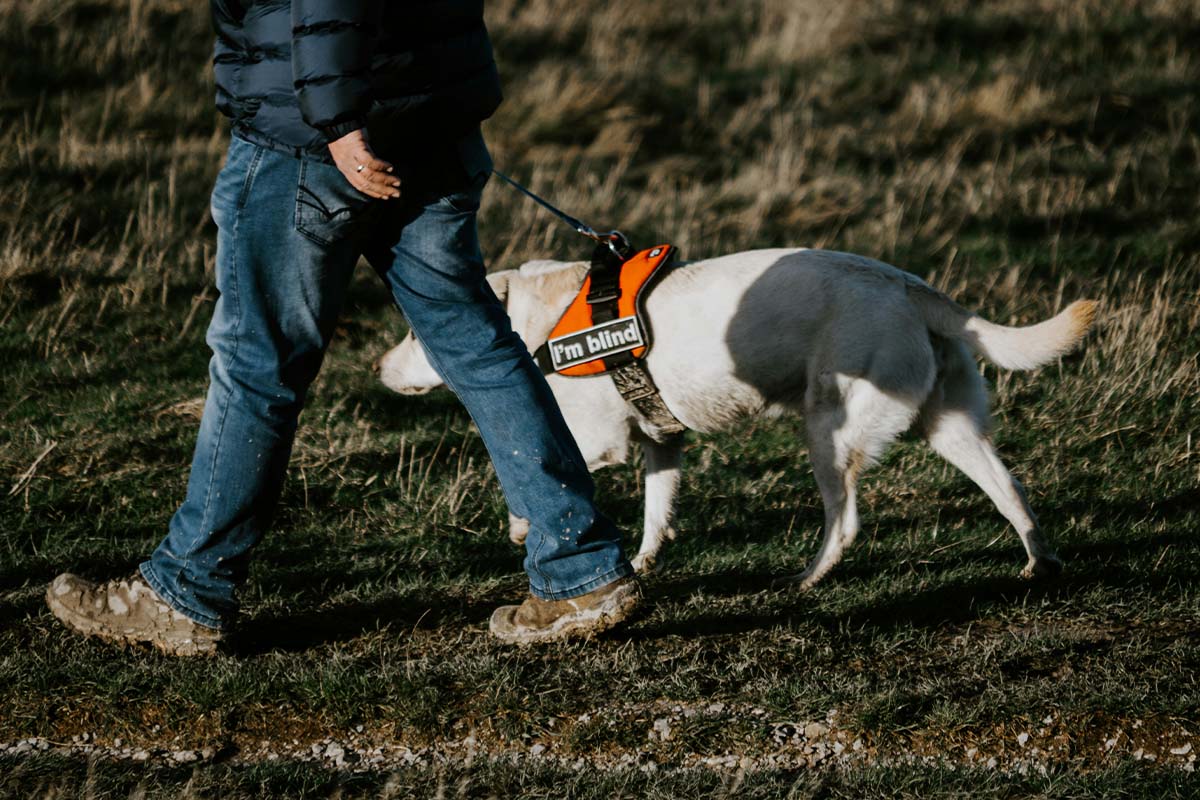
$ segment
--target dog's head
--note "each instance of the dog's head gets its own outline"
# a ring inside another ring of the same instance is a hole
[[[545,261],[528,262],[517,270],[507,270],[489,274],[487,279],[493,290],[510,315],[514,329],[532,351],[544,342],[553,326],[581,284],[586,270],[586,264]],[[398,393],[406,395],[421,395],[444,385],[444,381],[431,364],[425,351],[410,329],[406,337],[377,361],[375,367],[384,385]]]

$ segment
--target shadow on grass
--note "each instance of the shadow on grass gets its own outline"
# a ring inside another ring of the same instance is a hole
[[[239,656],[252,656],[275,650],[297,652],[328,644],[348,641],[372,632],[386,629],[409,632],[417,628],[463,627],[480,625],[488,619],[494,608],[502,602],[499,598],[480,599],[445,593],[435,595],[423,594],[419,599],[409,595],[395,595],[358,602],[347,603],[334,608],[283,616],[264,616],[250,619],[239,627],[232,650]]]
[[[665,605],[700,592],[717,599],[743,598],[745,605],[733,611],[723,602],[718,610],[681,619],[639,625],[616,638],[655,640],[673,636],[710,637],[795,625],[817,626],[835,635],[840,631],[866,629],[884,632],[905,628],[932,629],[981,620],[997,607],[1038,600],[1061,602],[1098,587],[1154,594],[1165,601],[1200,579],[1200,567],[1175,565],[1161,572],[1146,566],[1155,555],[1173,549],[1178,556],[1195,552],[1198,546],[1185,524],[1171,532],[1134,538],[1065,543],[1060,549],[1067,571],[1056,580],[1028,581],[1015,575],[1020,563],[1011,553],[979,548],[963,550],[928,569],[931,585],[908,593],[871,591],[873,600],[849,606],[819,602],[820,592],[839,581],[857,580],[869,584],[880,577],[877,560],[857,558],[842,565],[814,592],[772,590],[780,572],[732,570],[704,575],[666,575],[650,582],[649,603]],[[519,599],[524,590],[514,584],[486,597],[469,595],[463,590],[390,594],[287,615],[266,615],[247,619],[240,628],[236,652],[245,656],[274,650],[299,651],[353,639],[377,630],[482,626],[498,604]],[[349,589],[377,572],[373,565],[345,566],[340,571],[321,555],[324,549],[314,545],[289,551],[290,568],[279,569],[268,578],[283,593],[317,586],[323,595]],[[1190,516],[1200,490],[1189,489],[1158,501],[1150,506],[1162,518]],[[1012,575],[938,580],[939,575],[999,561],[1012,562]],[[14,623],[42,609],[40,595],[0,605],[0,623]],[[14,586],[51,580],[53,569],[43,562],[6,576],[6,583]],[[86,573],[93,577],[129,574],[137,564],[124,558],[89,564]],[[497,577],[508,573],[504,558],[483,558],[487,566],[481,572],[475,560],[456,565],[475,574]],[[1135,511],[1133,503],[1108,503],[1110,519]],[[465,538],[455,549],[466,553],[480,544]],[[507,542],[486,548],[496,557],[508,552]],[[360,558],[366,549],[386,558],[387,548],[358,548]],[[1143,519],[1148,508],[1138,506],[1139,517]]]
[[[905,594],[888,594],[882,601],[834,611],[821,610],[813,596],[823,589],[774,591],[772,585],[778,573],[732,571],[709,575],[662,579],[654,583],[650,602],[665,602],[699,592],[718,598],[732,598],[760,592],[763,597],[750,599],[751,610],[702,614],[687,619],[639,626],[628,634],[631,639],[651,640],[673,636],[720,636],[797,624],[818,626],[830,632],[863,629],[888,632],[903,628],[931,629],[981,620],[994,607],[1039,600],[1062,601],[1097,587],[1115,589],[1136,588],[1139,593],[1152,593],[1164,598],[1200,578],[1200,570],[1158,572],[1131,569],[1128,561],[1132,544],[1157,553],[1174,546],[1185,552],[1196,548],[1196,542],[1183,534],[1164,534],[1140,539],[1136,542],[1086,542],[1059,549],[1067,566],[1064,574],[1056,579],[1026,580],[1016,575],[955,579]],[[822,585],[852,577],[870,578],[874,571],[866,564],[847,569],[839,567]],[[988,552],[965,554],[944,567],[948,572],[988,558]]]

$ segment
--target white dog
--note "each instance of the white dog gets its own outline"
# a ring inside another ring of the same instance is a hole
[[[896,437],[914,425],[932,448],[979,485],[1019,534],[1028,556],[1023,577],[1057,574],[1062,565],[1043,537],[1022,489],[997,456],[988,437],[988,395],[970,350],[1007,369],[1028,370],[1047,363],[1078,345],[1093,319],[1096,303],[1081,300],[1048,321],[1022,329],[996,325],[964,309],[916,277],[891,266],[856,255],[820,250],[758,250],[682,265],[670,270],[648,297],[646,308],[655,339],[645,361],[667,406],[688,429],[713,433],[748,415],[799,411],[805,415],[810,458],[825,507],[824,540],[808,570],[792,579],[809,588],[835,566],[859,529],[855,492],[858,477]],[[646,472],[644,536],[634,567],[650,570],[665,540],[675,536],[671,526],[681,467],[680,436],[659,445],[645,423],[621,397],[609,377],[573,378],[554,374],[546,378],[591,469],[626,461],[631,439],[641,442]],[[488,276],[506,306],[515,330],[532,351],[542,344],[583,281],[587,264],[538,261]],[[420,394],[443,384],[411,334],[379,361],[383,383],[401,394]],[[524,521],[513,517],[512,539],[524,539]]]

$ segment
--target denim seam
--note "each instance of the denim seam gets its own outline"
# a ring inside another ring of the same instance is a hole
[[[253,184],[263,150],[260,146],[251,162],[243,190],[244,197],[240,198],[234,217],[231,238],[230,256],[231,266],[230,275],[235,322],[232,337],[232,347],[226,369],[230,370],[236,361],[240,343],[239,334],[243,322],[239,286],[240,282],[238,276],[240,265],[237,255],[237,243],[244,204],[244,200]],[[201,530],[208,527],[209,517],[217,471],[216,467],[221,449],[222,436],[232,397],[233,391],[231,387],[226,389],[214,435],[215,441],[209,469],[209,479],[205,491],[205,503],[201,516]],[[190,556],[195,551],[189,551],[183,556]]]
[[[237,201],[237,208],[239,211],[244,208],[251,190],[260,160],[264,151],[261,146],[256,146],[255,153],[247,170],[247,174]]]
[[[583,595],[621,579],[634,574],[632,566],[627,563],[614,569],[605,574],[589,580],[584,583],[570,589],[557,591],[547,591],[534,586],[530,580],[530,588],[532,593],[544,600],[560,600],[569,599]]]
[[[166,589],[165,585],[149,567],[149,562],[139,565],[139,573],[159,597],[176,611],[194,622],[219,630],[223,629],[220,619],[192,608]]]

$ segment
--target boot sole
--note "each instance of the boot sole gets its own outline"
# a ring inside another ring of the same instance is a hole
[[[94,637],[106,642],[122,645],[134,645],[147,644],[164,653],[175,656],[187,656],[214,655],[219,651],[221,639],[202,640],[198,641],[194,638],[177,638],[149,635],[131,630],[119,630],[81,614],[69,606],[63,604],[48,588],[45,598],[47,605],[54,616],[67,628],[77,633]]]
[[[642,600],[640,587],[632,582],[617,588],[596,608],[564,615],[543,629],[512,632],[500,632],[492,629],[491,634],[504,644],[530,645],[555,641],[566,641],[576,639],[587,639],[609,630],[626,621]]]

